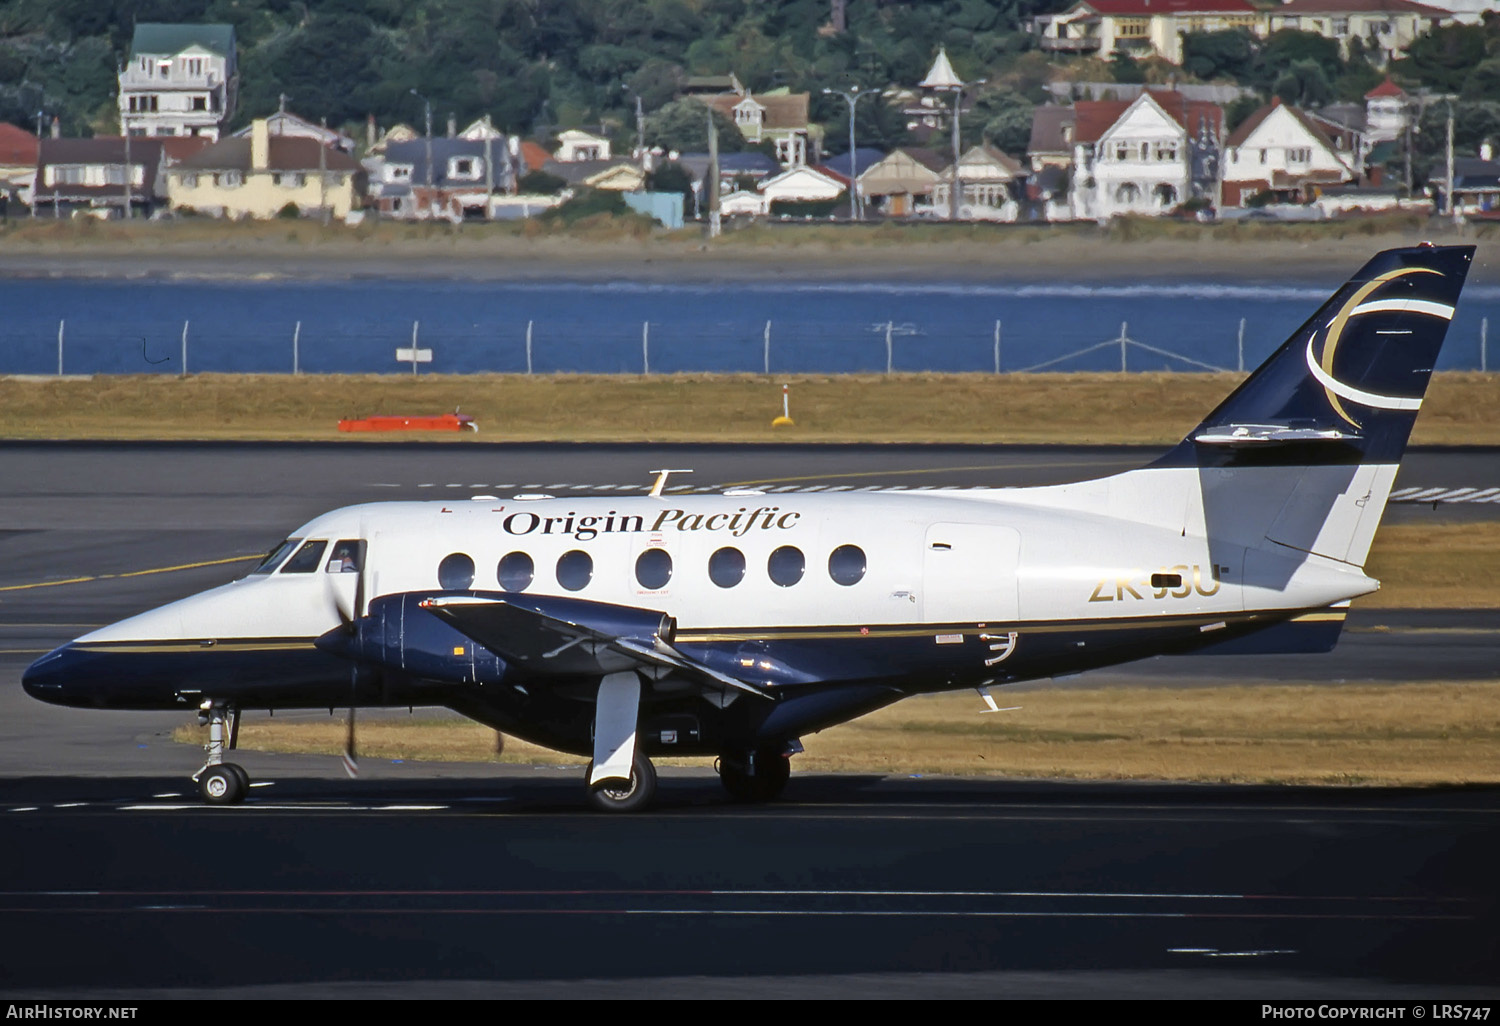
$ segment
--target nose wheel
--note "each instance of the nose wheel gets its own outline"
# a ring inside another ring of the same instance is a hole
[[[200,722],[207,722],[210,728],[208,743],[205,747],[207,758],[205,764],[193,777],[205,802],[214,805],[232,805],[243,801],[250,787],[250,776],[240,765],[222,761],[225,748],[233,749],[237,745],[238,711],[220,703],[204,702],[199,711]],[[228,734],[226,747],[226,727]]]
[[[633,812],[645,808],[654,799],[657,783],[656,771],[650,760],[638,752],[633,757],[629,781],[619,778],[612,778],[593,784],[589,783],[593,764],[589,765],[584,777],[589,805],[596,810],[610,812]]]
[[[222,763],[216,766],[208,767],[198,776],[198,784],[201,795],[207,804],[222,805],[236,804],[243,801],[249,787],[249,776],[243,768],[234,763]]]

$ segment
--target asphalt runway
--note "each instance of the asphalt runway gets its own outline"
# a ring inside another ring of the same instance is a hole
[[[547,997],[1500,997],[1500,889],[1492,867],[1500,836],[1500,792],[1487,788],[1419,791],[1071,784],[795,775],[785,801],[761,808],[728,805],[710,770],[663,770],[660,806],[642,817],[602,817],[581,811],[579,770],[367,763],[359,781],[345,781],[334,758],[239,753],[258,785],[244,807],[202,808],[186,780],[202,754],[169,740],[180,714],[101,713],[44,706],[20,692],[19,674],[35,656],[95,626],[225,581],[247,565],[223,561],[264,551],[309,517],[338,505],[378,499],[514,493],[643,494],[658,467],[694,467],[678,488],[941,488],[1045,482],[1095,476],[1146,462],[1153,449],[957,447],[10,444],[0,450],[0,811],[7,871],[0,892],[0,991],[8,996]],[[1356,611],[1337,651],[1326,656],[1155,660],[1076,681],[1186,686],[1223,679],[1495,679],[1497,630],[1492,613]],[[1500,455],[1489,449],[1414,451],[1397,487],[1473,496],[1500,484]],[[1500,517],[1500,503],[1394,504],[1390,520]]]

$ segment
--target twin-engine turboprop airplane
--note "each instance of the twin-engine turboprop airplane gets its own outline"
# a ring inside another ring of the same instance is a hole
[[[196,777],[207,801],[238,802],[249,783],[243,770],[222,760],[242,710],[354,705],[441,705],[540,745],[590,757],[586,793],[600,809],[640,809],[656,790],[651,755],[716,756],[724,787],[738,800],[770,800],[783,790],[800,737],[921,692],[1000,685],[1086,670],[1162,653],[1327,651],[1335,643],[1350,601],[1379,587],[1362,569],[1475,250],[1425,245],[1379,253],[1185,439],[1148,467],[1102,479],[1058,486],[930,493],[666,496],[558,500],[548,497],[367,504],[331,511],[298,529],[245,578],[87,634],[36,661],[23,676],[27,692],[47,702],[96,708],[200,710],[212,724],[208,762]]]

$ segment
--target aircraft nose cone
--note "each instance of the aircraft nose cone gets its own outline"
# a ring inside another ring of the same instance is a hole
[[[22,685],[27,694],[40,700],[59,704],[65,701],[65,684],[77,661],[77,656],[70,645],[63,645],[32,663],[22,675]]]

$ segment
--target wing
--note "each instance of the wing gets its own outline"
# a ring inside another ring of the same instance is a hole
[[[708,667],[671,646],[676,624],[672,617],[658,611],[557,596],[527,596],[476,593],[432,596],[418,602],[422,609],[513,664],[542,675],[604,674],[642,667],[674,670],[714,691],[731,690],[770,699],[768,691]]]

